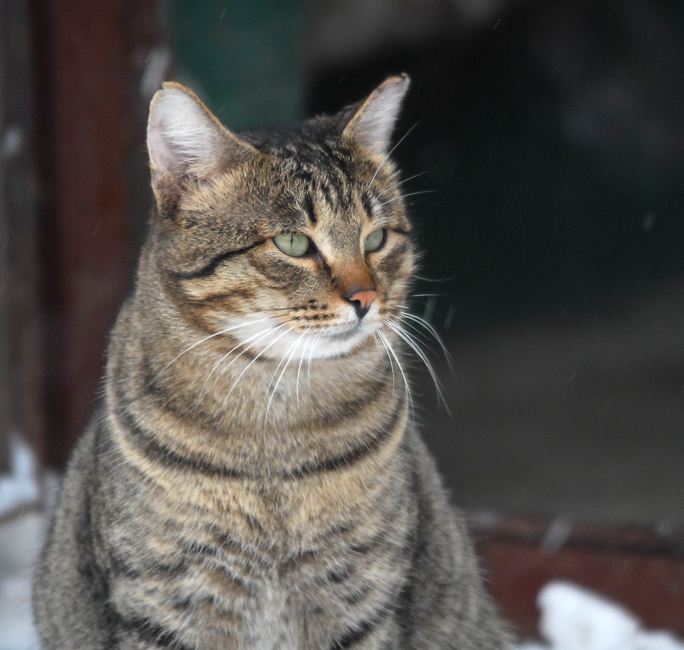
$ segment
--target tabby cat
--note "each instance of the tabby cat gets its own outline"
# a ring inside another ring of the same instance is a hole
[[[45,650],[168,649],[184,650],[499,649],[506,643],[492,605],[485,593],[464,523],[449,505],[433,463],[411,422],[409,389],[404,369],[408,290],[415,262],[414,242],[396,170],[388,157],[389,140],[409,78],[389,77],[368,98],[337,113],[290,126],[235,133],[226,130],[191,91],[176,83],[166,83],[151,102],[148,145],[156,206],[139,264],[135,289],[122,308],[110,340],[103,401],[70,460],[56,516],[37,572],[34,594],[35,616]]]

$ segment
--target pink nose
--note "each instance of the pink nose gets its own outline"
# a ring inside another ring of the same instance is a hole
[[[376,290],[372,289],[367,289],[365,290],[358,291],[347,298],[351,302],[358,302],[361,308],[365,310],[369,309],[371,304],[375,299],[377,295]]]
[[[355,288],[343,296],[354,307],[358,318],[361,319],[367,314],[373,301],[375,300],[377,293],[375,289],[360,289]]]

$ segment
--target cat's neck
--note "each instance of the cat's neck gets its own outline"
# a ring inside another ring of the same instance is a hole
[[[206,333],[196,332],[194,340],[163,340],[151,336],[147,341],[143,335],[141,342],[147,349],[164,346],[164,355],[157,349],[147,362],[146,381],[188,403],[217,422],[224,421],[228,427],[239,421],[242,427],[258,430],[297,424],[304,416],[324,421],[337,416],[341,408],[364,404],[369,393],[387,388],[402,392],[401,376],[395,376],[387,352],[379,340],[370,337],[349,354],[334,358],[269,358],[254,352],[246,353],[233,339],[204,341]]]
[[[330,359],[300,359],[295,362],[261,358],[245,354],[230,341],[191,329],[167,310],[144,309],[135,299],[123,308],[118,326],[127,331],[128,337],[112,337],[117,342],[110,351],[108,393],[110,399],[123,403],[170,446],[182,447],[189,438],[200,456],[219,458],[224,464],[287,471],[313,459],[338,457],[354,444],[363,445],[376,432],[387,426],[388,413],[405,413],[407,398],[405,379],[381,342],[371,336],[349,355]],[[127,378],[114,384],[114,376]]]

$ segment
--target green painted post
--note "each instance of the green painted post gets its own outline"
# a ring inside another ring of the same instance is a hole
[[[179,81],[192,87],[226,126],[235,129],[296,120],[302,117],[305,89],[301,59],[304,25],[304,13],[301,0],[168,0],[167,12],[170,40]]]

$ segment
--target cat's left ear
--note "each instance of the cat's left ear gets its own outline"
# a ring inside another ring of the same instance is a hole
[[[365,100],[354,110],[343,131],[343,136],[346,136],[375,153],[385,155],[388,149],[391,137],[401,106],[402,101],[408,89],[410,81],[406,74],[401,74],[387,79]]]

